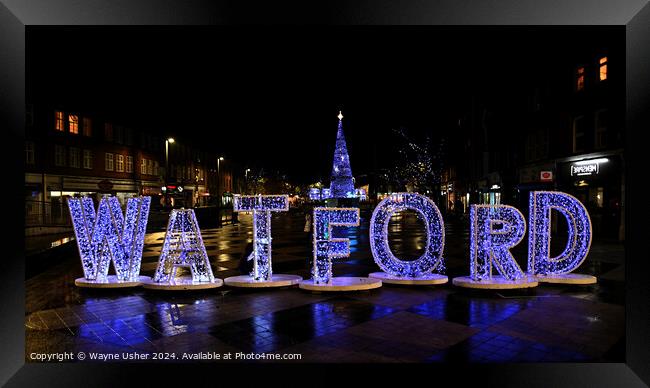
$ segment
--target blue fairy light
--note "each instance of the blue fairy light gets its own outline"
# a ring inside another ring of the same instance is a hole
[[[415,278],[437,272],[444,272],[444,261],[443,257],[444,243],[444,225],[442,217],[435,203],[423,195],[415,193],[394,193],[382,200],[374,210],[370,224],[370,243],[373,256],[376,263],[384,272],[394,276]],[[404,261],[394,256],[390,248],[388,240],[388,228],[392,215],[407,209],[415,210],[424,220],[427,232],[427,242],[424,254],[414,261]]]
[[[215,280],[194,211],[190,209],[173,209],[170,214],[167,229],[158,264],[153,281],[159,283],[169,283],[173,281],[178,267],[189,267],[193,282],[214,282]]]
[[[475,281],[490,279],[494,268],[507,280],[515,281],[526,276],[512,255],[510,249],[518,244],[524,237],[526,230],[525,218],[519,210],[511,206],[505,205],[472,205],[470,209],[470,278]]]
[[[107,279],[110,263],[113,262],[117,279],[121,281],[137,281],[139,276],[147,221],[150,207],[151,197],[144,197],[128,198],[126,208],[126,215],[124,215],[117,197],[105,197],[100,200],[97,212],[95,212],[93,201],[91,197],[68,198],[68,205],[80,255],[85,279],[103,281]]]
[[[254,195],[248,196],[234,195],[233,210],[236,212],[247,212],[251,211],[253,214],[253,240],[254,244],[253,257],[253,270],[250,275],[254,280],[265,281],[270,281],[272,276],[272,250],[271,221],[271,212],[285,211],[289,211],[289,202],[288,195]]]
[[[360,222],[360,214],[358,208],[325,208],[319,207],[314,209],[313,214],[313,257],[312,278],[315,284],[327,284],[331,282],[332,276],[332,259],[339,258],[348,257],[350,253],[350,241],[346,238],[332,238],[332,226],[358,226]]]
[[[590,218],[586,208],[578,199],[566,193],[545,191],[530,192],[529,203],[529,222],[530,226],[528,268],[529,273],[537,275],[560,275],[569,273],[579,267],[586,258],[590,248],[592,236],[591,231],[592,227]],[[568,240],[565,249],[558,257],[550,258],[551,226],[551,210],[556,210],[566,218],[568,226]]]

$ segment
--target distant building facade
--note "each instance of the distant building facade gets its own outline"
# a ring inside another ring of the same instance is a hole
[[[159,135],[136,129],[97,114],[73,110],[58,106],[38,106],[28,105],[25,136],[25,219],[27,227],[44,227],[69,226],[69,215],[65,201],[67,197],[86,195],[98,200],[105,195],[115,195],[123,205],[128,197],[140,195],[156,197],[151,206],[155,208],[164,205],[163,197],[167,193],[171,198],[170,202],[176,207],[194,207],[215,204],[217,175],[213,165],[214,155],[186,144],[180,138],[168,145],[166,157],[166,139]],[[220,170],[221,182],[220,193],[231,193],[239,188],[233,187],[233,163],[222,163]]]
[[[532,77],[538,81],[523,86],[520,94],[496,102],[488,95],[473,94],[461,110],[458,124],[460,131],[450,136],[450,149],[463,149],[456,157],[451,155],[441,175],[441,210],[448,212],[467,213],[469,204],[511,204],[527,212],[530,191],[559,190],[574,195],[587,207],[592,220],[595,236],[612,240],[625,240],[624,222],[624,88],[623,53],[593,49],[576,50],[575,56],[543,77]]]

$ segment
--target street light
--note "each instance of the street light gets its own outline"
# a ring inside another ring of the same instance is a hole
[[[221,212],[220,213],[222,198],[220,191],[220,161],[224,161],[224,157],[220,156],[217,160],[217,224],[219,227],[222,225]]]
[[[168,184],[169,172],[169,144],[171,144],[175,143],[175,139],[170,137],[165,140],[165,188],[166,188]],[[169,206],[169,199],[168,194],[166,189],[165,191],[165,206]]]
[[[249,186],[248,177],[248,173],[252,170],[249,168],[248,167],[245,171],[245,190],[246,194],[248,194]]]

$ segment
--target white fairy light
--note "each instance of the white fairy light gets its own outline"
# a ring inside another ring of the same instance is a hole
[[[591,231],[592,227],[590,218],[586,208],[579,200],[568,194],[559,192],[538,191],[530,193],[529,204],[529,222],[530,226],[528,268],[529,273],[537,275],[557,275],[568,274],[580,266],[587,256],[590,248],[592,236]],[[568,226],[568,241],[565,249],[558,257],[550,258],[551,226],[551,210],[556,210],[566,218]]]
[[[309,199],[313,201],[317,201],[321,199],[321,190],[318,188],[310,188],[309,193]]]
[[[346,238],[332,238],[332,226],[358,226],[360,222],[360,214],[358,208],[330,208],[316,207],[313,212],[313,257],[312,278],[315,284],[327,284],[331,282],[332,276],[332,259],[339,258],[348,257],[350,253],[350,241]]]
[[[435,203],[423,195],[415,193],[394,193],[382,200],[374,210],[370,224],[370,243],[373,256],[376,263],[384,272],[394,276],[413,278],[431,274],[435,271],[439,273],[444,271],[443,251],[444,247],[444,225],[442,217]],[[424,220],[427,232],[427,242],[424,254],[414,261],[403,261],[393,255],[388,242],[388,229],[390,221],[392,215],[407,209],[415,210]]]
[[[127,199],[126,215],[123,214],[117,197],[101,198],[96,214],[92,198],[88,197],[76,198],[68,198],[68,205],[80,255],[85,279],[93,281],[106,281],[108,274],[110,262],[113,262],[118,281],[137,281],[139,276],[147,221],[150,207],[151,197],[146,196]]]
[[[189,267],[193,282],[211,282],[215,281],[196,217],[193,209],[175,209],[171,211],[158,265],[153,279],[154,283],[171,283],[176,276],[177,267]]]
[[[474,282],[492,278],[493,265],[504,278],[511,281],[522,279],[525,275],[509,250],[515,246],[523,239],[526,229],[525,218],[519,210],[511,206],[505,205],[472,205],[470,209],[470,277]],[[499,229],[494,227],[499,224]]]
[[[270,281],[272,276],[271,221],[271,212],[276,212],[280,211],[284,212],[289,210],[289,204],[288,195],[255,195],[247,196],[235,195],[233,202],[233,210],[236,212],[253,212],[253,241],[254,245],[253,256],[253,270],[250,275],[254,280],[265,281]]]

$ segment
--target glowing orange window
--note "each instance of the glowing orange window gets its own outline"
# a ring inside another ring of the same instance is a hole
[[[58,131],[64,131],[64,118],[63,112],[59,111],[55,111],[55,130]]]
[[[79,116],[70,114],[68,119],[69,123],[69,132],[74,134],[78,134],[79,132],[78,117]]]
[[[582,90],[584,89],[585,71],[584,67],[579,67],[577,71],[577,82],[576,86],[578,91]]]
[[[600,81],[606,80],[607,78],[607,57],[601,57],[599,61],[599,67],[600,71],[599,72],[599,77]]]

